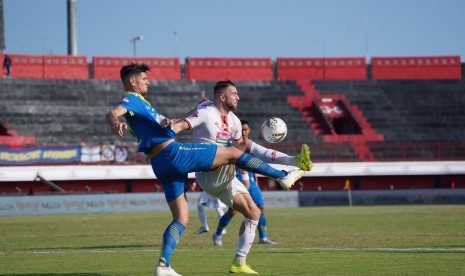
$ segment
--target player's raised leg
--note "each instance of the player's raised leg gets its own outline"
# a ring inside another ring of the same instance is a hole
[[[304,175],[304,171],[300,169],[287,172],[286,171],[278,170],[272,167],[266,163],[255,157],[249,154],[245,153],[234,147],[218,147],[214,162],[213,161],[212,169],[215,169],[222,165],[227,164],[233,164],[240,168],[250,172],[257,173],[276,179],[283,189],[288,189],[299,179]]]
[[[302,144],[300,153],[295,156],[290,156],[286,154],[276,150],[267,148],[252,141],[250,145],[250,154],[260,159],[265,162],[270,163],[277,164],[290,165],[295,166],[305,171],[310,171],[313,166],[312,162],[310,158],[310,150],[307,144]]]

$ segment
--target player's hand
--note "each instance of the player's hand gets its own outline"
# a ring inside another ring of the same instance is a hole
[[[165,128],[172,125],[174,122],[174,120],[170,119],[165,117],[164,119],[163,117],[163,120],[161,124],[162,127]]]
[[[123,137],[124,132],[125,131],[123,130],[128,128],[126,122],[119,122],[116,124],[112,125],[112,133],[117,134],[121,137]]]

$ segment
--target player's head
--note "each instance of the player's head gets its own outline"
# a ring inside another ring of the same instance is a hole
[[[150,70],[149,66],[143,63],[130,63],[130,64],[123,66],[120,71],[120,76],[126,91],[136,92],[142,95],[146,94],[148,90],[149,83],[146,72]]]
[[[248,121],[246,120],[241,120],[242,130],[242,138],[245,140],[247,140],[249,135],[251,131],[250,125]]]
[[[226,81],[221,81],[217,82],[214,88],[214,92],[215,104],[219,103],[229,111],[232,110],[236,110],[237,108],[238,103],[239,99],[238,92],[236,86],[233,82],[229,80],[224,80]]]

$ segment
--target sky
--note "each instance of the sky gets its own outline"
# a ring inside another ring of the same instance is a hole
[[[136,42],[136,56],[141,57],[179,57],[182,63],[186,57],[268,57],[274,59],[278,57],[379,57],[459,55],[464,63],[465,55],[465,0],[240,0],[228,1],[222,0],[77,0],[77,19],[78,55],[88,56],[89,60],[94,56],[133,56],[134,46],[129,40],[142,34],[143,39]],[[68,50],[67,43],[67,0],[4,0],[5,35],[6,53],[25,54],[49,54],[66,55]]]

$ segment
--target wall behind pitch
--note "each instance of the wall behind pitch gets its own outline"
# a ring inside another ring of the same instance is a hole
[[[27,196],[10,196],[2,197],[0,201],[0,216],[46,215],[65,214],[99,213],[122,212],[158,211],[169,210],[163,193],[120,193],[118,194],[92,194],[70,195]],[[267,208],[294,208],[299,206],[297,192],[265,192],[264,196],[267,203]],[[196,192],[188,192],[187,194],[190,210],[197,210],[197,203],[200,193]]]

